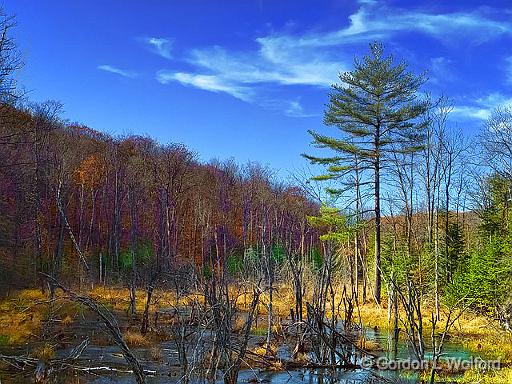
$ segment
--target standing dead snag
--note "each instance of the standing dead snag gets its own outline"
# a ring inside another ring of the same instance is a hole
[[[148,331],[149,323],[149,311],[153,293],[156,285],[160,276],[160,271],[158,268],[155,270],[150,272],[150,276],[146,292],[146,300],[141,327],[141,334],[145,335]]]
[[[422,313],[420,292],[418,288],[411,280],[407,280],[406,285],[406,293],[403,292],[403,288],[398,285],[394,279],[389,282],[393,285],[393,295],[398,295],[405,312],[406,316],[405,320],[400,319],[404,327],[405,333],[416,357],[419,362],[424,361],[425,349],[425,341],[423,331],[423,317]],[[394,332],[397,332],[396,327]]]
[[[454,306],[448,308],[448,312],[445,313],[446,321],[443,330],[438,341],[436,338],[436,327],[438,320],[437,316],[431,315],[432,330],[431,334],[432,350],[432,365],[430,375],[429,384],[435,384],[435,375],[441,355],[442,357],[444,344],[449,331],[455,323],[469,307],[472,303],[469,304],[463,307],[459,307],[462,302],[467,298],[465,296],[456,302]]]
[[[44,274],[47,278],[51,280],[51,284],[56,287],[61,289],[67,296],[69,300],[82,304],[86,306],[100,317],[104,323],[107,332],[115,343],[119,346],[125,359],[132,369],[138,384],[145,384],[146,382],[143,369],[139,361],[131,351],[127,345],[123,337],[116,319],[114,315],[105,307],[103,305],[99,305],[92,299],[86,296],[76,294],[76,293],[61,284],[51,276]]]
[[[261,291],[258,283],[253,290],[253,298],[251,303],[243,331],[243,337],[240,349],[233,363],[231,363],[226,371],[224,376],[224,380],[225,384],[235,384],[237,381],[239,372],[244,358],[246,353],[249,338],[251,329],[255,314],[255,311],[258,304]]]

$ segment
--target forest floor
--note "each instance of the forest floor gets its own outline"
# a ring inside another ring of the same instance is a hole
[[[66,329],[70,328],[79,316],[83,316],[83,309],[73,303],[64,300],[58,296],[52,308],[52,317],[58,333],[57,343],[50,344],[42,341],[45,321],[48,316],[47,295],[35,289],[21,291],[0,300],[0,351],[16,351],[42,359],[51,359],[58,349],[68,347],[76,342]],[[485,360],[499,360],[502,365],[502,370],[482,372],[474,369],[468,371],[458,380],[463,383],[479,383],[484,384],[512,382],[512,335],[501,330],[497,322],[486,317],[471,313],[464,313],[457,321],[449,333],[449,343],[458,345]],[[156,360],[159,354],[158,345],[170,336],[154,331],[141,335],[136,324],[131,324],[127,316],[121,315],[127,313],[129,302],[128,289],[101,287],[88,291],[90,296],[117,314],[121,314],[120,324],[126,341],[132,347],[147,347]],[[388,325],[386,305],[379,307],[372,303],[367,303],[355,309],[353,322],[363,324],[366,328],[387,332]],[[293,300],[292,291],[287,287],[281,287],[276,292],[274,301],[275,325],[274,333],[279,333],[281,321],[289,317],[291,304]],[[155,302],[150,308],[152,313],[172,305],[186,306],[191,297],[183,297],[177,301],[174,292],[156,291],[154,295]],[[262,297],[262,304],[258,309],[258,322],[253,326],[252,335],[263,336],[266,332],[266,297]],[[105,346],[109,339],[100,332],[93,333],[92,343]],[[137,294],[137,312],[142,313],[145,302],[145,292],[141,289]],[[361,346],[369,350],[377,350],[387,347],[363,340]],[[431,323],[427,320],[424,323],[424,334],[429,340],[431,332]],[[240,295],[239,302],[242,312],[245,303],[250,302],[250,296]],[[257,354],[265,353],[263,348],[253,344],[253,352]],[[424,310],[424,320],[430,318],[431,311],[427,306]],[[244,325],[241,319],[239,324],[235,324],[235,328]]]

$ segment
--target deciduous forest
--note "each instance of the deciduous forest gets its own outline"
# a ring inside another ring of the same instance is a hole
[[[58,101],[32,102],[15,77],[24,64],[13,36],[14,18],[3,15],[0,24],[0,372],[0,382],[103,383],[277,382],[402,383],[512,383],[512,217],[512,108],[497,107],[476,136],[468,136],[452,114],[454,104],[449,95],[427,94],[428,74],[389,53],[384,44],[370,41],[366,52],[354,52],[353,68],[341,74],[325,97],[324,128],[310,131],[312,144],[301,151],[311,166],[284,178],[269,167],[253,162],[240,164],[233,160],[204,162],[184,144],[162,143],[143,135],[111,135],[63,118],[64,106]],[[414,365],[390,367],[390,363],[410,362]]]

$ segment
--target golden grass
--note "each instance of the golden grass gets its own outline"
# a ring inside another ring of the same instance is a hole
[[[130,300],[129,290],[126,288],[116,287],[98,286],[88,293],[90,297],[114,311],[125,311],[129,310]],[[204,302],[204,297],[201,295],[192,295],[180,297],[177,303],[176,294],[172,291],[155,290],[152,296],[152,300],[150,304],[150,312],[156,311],[159,307],[177,306],[190,306],[194,301],[200,304]],[[144,312],[146,300],[146,291],[142,289],[136,289],[136,312],[140,313]]]
[[[504,363],[512,363],[512,335],[502,330],[497,322],[480,315],[472,313],[464,313],[457,321],[449,332],[450,337],[450,342],[454,342],[460,344],[466,348],[488,359],[500,359]],[[387,318],[387,310],[385,306],[379,307],[374,304],[370,303],[360,307],[360,318],[357,310],[354,311],[355,322],[361,321],[361,323],[368,327],[382,329],[387,329],[388,325]],[[430,339],[432,328],[431,322],[429,320],[432,312],[431,308],[423,308],[424,328],[424,334],[427,339]],[[438,332],[442,332],[446,318],[442,315],[437,327]],[[400,336],[405,338],[405,334],[402,331]],[[402,318],[406,316],[402,313]]]
[[[267,354],[267,346],[268,345],[264,344],[263,345],[255,347],[252,351],[254,353],[260,356],[266,356]],[[273,343],[270,343],[268,350],[269,355],[274,356],[276,355],[277,351],[277,345]]]
[[[55,347],[48,343],[46,343],[36,348],[32,351],[31,356],[44,361],[48,361],[54,358],[55,354]]]
[[[512,368],[507,367],[500,370],[491,371],[485,372],[481,372],[476,370],[472,370],[466,371],[463,377],[457,381],[460,383],[469,384],[505,384],[512,383]]]
[[[236,316],[234,321],[233,324],[233,331],[235,332],[239,332],[245,327],[246,319],[243,317],[239,315],[237,316]]]
[[[123,337],[128,346],[133,347],[146,347],[150,345],[150,340],[139,332],[129,330],[124,333]]]
[[[386,329],[388,327],[387,314],[387,309],[384,307],[380,307],[372,303],[370,303],[360,306],[359,311],[356,309],[354,310],[353,319],[354,324],[360,322],[364,325],[370,328]]]
[[[48,298],[37,289],[23,290],[17,294],[0,301],[0,345],[18,345],[26,342],[39,333],[42,321],[45,315],[46,305],[38,305]],[[503,332],[496,323],[482,316],[466,313],[458,320],[450,332],[450,342],[456,342],[485,358],[493,359],[500,358],[502,363],[512,363],[512,335]],[[372,303],[361,305],[359,311],[355,308],[353,314],[353,323],[361,323],[370,328],[388,329],[386,302],[380,307]],[[114,310],[127,310],[129,305],[129,289],[116,287],[98,287],[88,293],[92,298]],[[274,319],[289,317],[290,309],[294,307],[294,296],[292,288],[286,285],[278,285],[274,292],[273,301]],[[477,382],[486,383],[512,383],[512,369],[508,368],[498,372],[484,374],[474,371],[466,372],[463,383]],[[157,343],[158,335],[151,333],[145,336],[136,331],[129,330],[124,335],[128,345],[135,347],[148,347]],[[153,312],[161,307],[176,305],[176,297],[174,292],[156,290],[153,296],[159,304],[152,303],[149,310]],[[62,327],[72,325],[78,306],[67,302],[62,308],[60,315]],[[246,310],[252,300],[252,292],[242,294],[233,287],[230,290],[232,294],[238,294],[237,304],[242,311]],[[431,331],[429,303],[425,303],[424,316],[424,336],[429,339]],[[183,297],[178,300],[178,305],[187,305],[193,302],[203,303],[204,298],[201,294]],[[257,310],[260,317],[267,315],[268,292],[263,293]],[[266,321],[260,319],[257,327],[253,325],[252,334],[262,336],[267,334]],[[144,309],[146,291],[137,289],[137,310],[140,314]],[[367,350],[376,350],[382,347],[370,340],[359,339],[358,344]],[[245,316],[238,316],[235,321],[234,329],[239,331],[245,323]],[[150,356],[155,359],[161,358],[161,353],[156,346]],[[47,357],[51,355],[49,349],[35,352]],[[444,318],[438,323],[439,331],[444,325]],[[261,347],[256,352],[266,352],[266,347]],[[338,294],[336,304],[342,298]],[[305,296],[304,301],[312,299]],[[405,336],[401,331],[401,338]]]
[[[17,296],[18,299],[22,301],[42,301],[48,299],[47,295],[43,294],[39,289],[28,289],[20,292]]]
[[[382,350],[382,346],[376,341],[371,339],[367,339],[363,336],[358,337],[357,345],[358,347],[367,351],[380,351]]]
[[[48,301],[49,296],[36,289],[29,289],[15,293],[8,297],[4,298],[0,301],[0,344],[13,346],[22,344],[28,342],[33,339],[37,339],[41,332],[41,327],[44,321],[50,314],[61,319],[60,324],[63,328],[72,324],[80,306],[62,298],[58,293],[56,296],[56,301],[50,305]]]
[[[485,317],[471,313],[464,313],[453,326],[449,333],[451,337],[450,341],[457,343],[474,352],[489,359],[500,359],[505,363],[512,363],[512,335],[503,331],[496,322]],[[366,327],[384,330],[388,328],[387,312],[387,303],[383,299],[383,304],[379,306],[372,302],[360,306],[359,310],[354,308],[352,321],[356,324],[360,322]],[[294,299],[292,287],[284,285],[278,285],[274,293],[273,306],[276,316],[288,317],[290,313],[290,308],[294,308]],[[424,334],[426,338],[430,339],[432,328],[430,321],[433,306],[429,302],[425,302],[423,310],[424,326]],[[258,309],[259,316],[267,315],[268,294],[263,294]],[[251,330],[254,335],[266,335],[266,323],[264,322]],[[251,302],[252,295],[248,294],[239,298],[238,303],[241,309],[245,308],[244,304]],[[366,344],[366,349],[373,350],[382,347],[368,340],[362,340]],[[437,325],[437,332],[441,332],[446,319],[443,313]],[[336,304],[342,299],[339,293],[335,298]],[[399,337],[406,338],[405,333],[401,332]],[[327,310],[327,317],[330,312],[328,305]],[[303,301],[310,300],[306,296]],[[402,312],[401,317],[406,317]]]
[[[74,320],[72,316],[68,314],[66,315],[65,315],[61,321],[61,324],[64,326],[70,326],[73,322]]]
[[[39,332],[45,308],[41,305],[36,305],[47,298],[38,290],[26,290],[21,292],[14,296],[4,298],[0,303],[0,335],[0,339],[8,345],[18,345],[25,342],[30,338]]]

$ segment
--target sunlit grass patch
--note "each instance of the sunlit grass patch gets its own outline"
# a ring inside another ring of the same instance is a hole
[[[367,351],[380,351],[382,350],[382,346],[376,341],[372,339],[368,339],[363,336],[360,336],[357,341],[357,345],[358,347]]]
[[[267,326],[265,325],[259,325],[257,326],[253,326],[252,330],[251,328],[251,333],[254,335],[258,336],[262,336],[267,334]]]
[[[502,330],[495,320],[471,312],[467,312],[460,317],[449,331],[450,341],[460,344],[476,354],[488,359],[501,359],[501,361],[507,363],[512,362],[512,335]],[[387,309],[386,305],[379,307],[373,303],[369,303],[361,306],[359,311],[354,310],[354,322],[361,322],[364,326],[372,328],[376,327],[381,330],[388,328],[387,313]],[[429,305],[423,308],[423,316],[424,336],[429,340],[432,328],[432,324],[429,320],[433,311],[433,306]],[[437,333],[441,333],[444,327],[446,314],[442,312],[441,319],[437,325]],[[405,318],[405,313],[401,309],[400,317]],[[405,340],[405,334],[401,331],[400,338]]]
[[[125,311],[128,310],[130,303],[130,294],[128,288],[118,287],[107,287],[101,286],[95,288],[89,292],[90,297],[97,301],[106,307],[111,310]],[[202,295],[185,295],[178,300],[176,304],[176,296],[175,292],[171,291],[155,290],[152,296],[152,300],[150,304],[150,311],[155,311],[161,306],[165,307],[178,304],[180,306],[185,306],[189,305],[193,302],[203,303],[204,299]],[[136,312],[140,313],[144,312],[147,292],[143,289],[136,289]],[[158,302],[158,306],[154,304]]]
[[[0,340],[0,345],[3,344],[12,346],[22,344],[38,337],[43,321],[51,315],[60,320],[61,326],[68,326],[72,324],[74,316],[76,316],[79,306],[62,298],[58,293],[56,296],[56,300],[50,303],[48,294],[43,294],[40,290],[34,289],[30,289],[21,291],[3,299],[0,303]]]
[[[501,332],[490,330],[487,336],[475,338],[457,338],[456,341],[460,341],[465,344],[467,348],[480,354],[488,359],[498,359],[502,362],[508,363],[512,362],[512,335]]]
[[[512,368],[507,367],[499,370],[486,371],[486,372],[476,370],[472,370],[466,371],[463,377],[458,380],[459,383],[470,384],[478,383],[479,384],[499,384],[512,383]]]
[[[16,345],[24,342],[39,332],[44,309],[42,305],[37,305],[38,300],[44,300],[45,296],[33,290],[23,291],[14,296],[8,297],[3,300],[0,306],[0,338],[6,345]]]
[[[42,301],[48,299],[47,295],[43,294],[40,289],[28,289],[21,291],[17,296],[18,299],[22,301],[33,301],[31,302],[38,301]]]
[[[146,347],[150,345],[150,339],[145,336],[140,333],[140,332],[128,330],[124,333],[123,337],[128,346],[133,347]]]
[[[271,342],[267,349],[267,345],[264,343],[263,345],[255,347],[252,352],[260,356],[265,356],[269,355],[271,356],[275,356],[277,352],[277,345]]]
[[[31,353],[32,357],[45,361],[48,361],[54,358],[55,354],[55,347],[52,345],[48,343],[44,343],[44,344],[34,349]]]
[[[65,315],[65,317],[61,320],[61,324],[64,326],[68,326],[72,324],[74,320],[72,316],[68,314],[69,315]]]
[[[353,322],[357,323],[361,322],[365,326],[372,328],[376,327],[380,329],[384,329],[388,327],[387,313],[387,309],[383,306],[380,307],[374,304],[368,304],[360,306],[359,311],[356,309],[354,309],[353,318]]]

